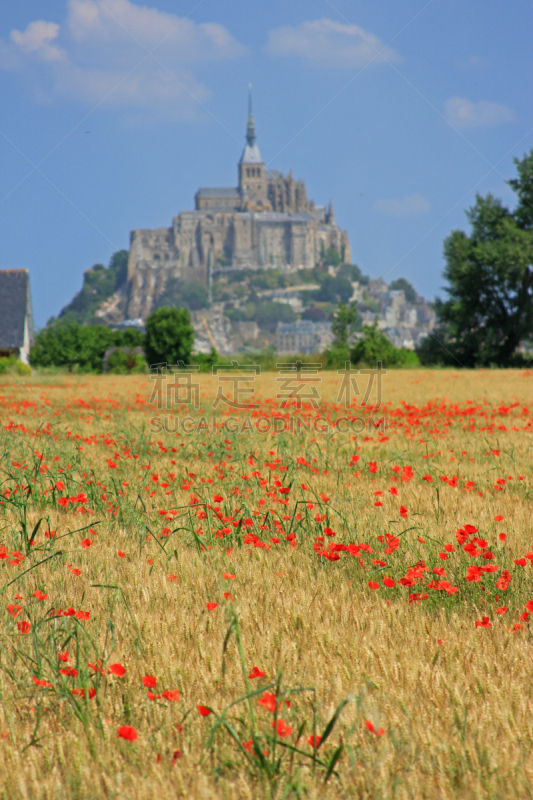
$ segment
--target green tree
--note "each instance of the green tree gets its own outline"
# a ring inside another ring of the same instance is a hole
[[[288,323],[292,322],[296,319],[296,315],[293,309],[289,304],[272,301],[260,302],[256,305],[254,315],[250,318],[255,320],[260,327],[271,325],[279,322]]]
[[[384,367],[414,367],[419,366],[420,362],[417,355],[414,351],[395,347],[385,335],[380,331],[376,323],[371,326],[362,326],[363,336],[351,350],[351,361],[355,364],[365,364],[375,368],[376,362],[381,361]]]
[[[145,359],[142,354],[138,353],[132,348],[123,347],[119,347],[108,356],[106,368],[109,373],[116,374],[136,374],[145,371],[147,367]]]
[[[190,359],[195,334],[191,323],[189,311],[184,308],[174,308],[162,307],[150,314],[146,321],[146,330],[145,351],[148,364],[152,365],[165,362],[169,364],[176,364],[180,361],[187,363]]]
[[[366,364],[374,367],[377,361],[381,361],[384,367],[392,365],[396,362],[396,348],[377,326],[377,322],[370,326],[362,326],[363,337],[355,344],[350,353],[352,363],[357,364]]]
[[[346,304],[341,301],[331,319],[332,321],[332,331],[334,335],[334,340],[332,344],[325,352],[325,364],[326,368],[343,368],[346,363],[350,361],[350,350],[348,342],[350,334],[360,326],[361,322],[361,318],[356,308],[355,303]]]
[[[393,281],[389,286],[389,290],[400,290],[404,291],[405,298],[408,303],[415,303],[417,297],[417,293],[413,286],[406,278],[400,278]]]
[[[341,301],[332,319],[332,331],[335,337],[334,344],[337,345],[347,346],[349,335],[360,326],[362,319],[357,310],[355,303],[346,304]]]
[[[94,326],[80,325],[74,322],[57,321],[38,333],[35,339],[30,355],[31,365],[37,367],[63,367],[71,371],[75,369],[86,372],[101,372],[103,358],[108,347],[121,346],[123,335],[121,331],[113,331],[106,327],[101,325]]]
[[[115,332],[116,342],[123,346],[132,348],[135,347],[144,347],[145,337],[143,332],[136,328],[130,327],[129,328],[125,328],[120,331]]]
[[[486,197],[476,196],[476,204],[466,212],[471,226],[470,236],[459,230],[453,231],[444,242],[446,291],[449,298],[444,302],[437,300],[436,308],[439,324],[433,336],[428,336],[420,350],[424,362],[438,361],[469,367],[494,364],[504,366],[513,363],[517,348],[533,334],[533,150],[521,160],[515,159],[519,177],[508,182],[518,195],[518,203],[513,213],[489,193]]]
[[[329,302],[337,304],[338,302],[348,303],[353,293],[353,288],[350,280],[345,277],[338,277],[327,274],[323,274],[318,277],[322,288],[313,293],[314,299],[319,302]]]
[[[369,280],[368,276],[363,276],[362,272],[358,266],[353,264],[343,263],[339,268],[337,272],[337,277],[343,277],[347,278],[351,281],[366,282],[367,284]]]

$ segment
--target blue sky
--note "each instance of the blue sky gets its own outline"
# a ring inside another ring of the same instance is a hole
[[[36,322],[40,327],[81,288],[83,271],[95,263],[107,263],[114,250],[128,247],[131,229],[168,226],[181,209],[191,209],[197,187],[236,185],[236,167],[244,142],[248,81],[252,82],[258,144],[266,164],[305,179],[309,196],[319,205],[333,200],[337,222],[349,232],[353,261],[372,276],[407,277],[426,298],[442,292],[442,239],[454,228],[466,229],[465,209],[489,190],[512,206],[515,197],[504,181],[514,175],[513,157],[520,157],[533,146],[531,7],[529,0],[475,0],[389,1],[270,0],[267,4],[242,0],[147,0],[146,5],[122,0],[3,0],[0,21],[0,65],[3,113],[0,125],[0,268],[29,268]]]

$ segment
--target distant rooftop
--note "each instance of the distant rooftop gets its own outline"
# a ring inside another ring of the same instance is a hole
[[[263,160],[258,147],[256,144],[251,145],[247,144],[244,149],[239,164],[262,164]]]
[[[296,222],[306,222],[315,219],[314,215],[308,212],[260,212],[256,214],[257,223],[287,222],[291,221]],[[241,212],[240,217],[247,219],[251,218],[253,212]]]
[[[235,198],[239,196],[239,192],[238,188],[230,187],[203,187],[198,189],[197,194],[198,197],[214,197]]]

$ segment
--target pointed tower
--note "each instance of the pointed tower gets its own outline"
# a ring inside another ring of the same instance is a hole
[[[249,203],[261,205],[267,200],[264,163],[256,143],[255,126],[252,108],[251,85],[249,83],[248,114],[246,137],[246,143],[238,167],[239,191],[247,194]]]
[[[333,207],[332,201],[330,200],[326,217],[326,223],[329,224],[335,224],[334,212]]]

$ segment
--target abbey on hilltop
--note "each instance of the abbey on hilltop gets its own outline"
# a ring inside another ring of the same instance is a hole
[[[255,269],[272,267],[297,269],[314,267],[326,250],[334,249],[346,263],[351,261],[350,246],[346,232],[340,229],[335,222],[332,204],[327,208],[308,200],[304,182],[293,179],[292,172],[286,177],[279,171],[266,169],[256,141],[254,121],[250,96],[245,146],[238,167],[238,187],[200,188],[195,194],[195,211],[181,211],[169,228],[132,231],[128,265],[128,318],[146,318],[164,292],[165,283],[171,278],[187,281],[198,280],[209,283],[213,272],[220,269]]]

